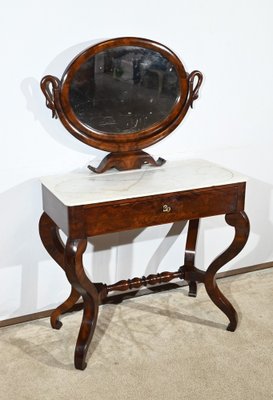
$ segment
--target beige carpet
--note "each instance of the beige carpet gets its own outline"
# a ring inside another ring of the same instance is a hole
[[[219,286],[239,311],[240,323],[236,332],[232,333],[225,330],[227,319],[208,298],[201,284],[197,299],[187,297],[187,287],[130,300],[120,305],[108,305],[101,307],[96,331],[88,356],[88,365],[85,371],[76,371],[73,366],[73,356],[75,343],[82,312],[67,315],[62,319],[64,324],[60,331],[52,330],[47,319],[0,329],[0,399],[7,400],[75,399],[106,400],[141,399],[174,400],[178,399],[257,400],[273,400],[273,268],[262,271],[219,280]]]

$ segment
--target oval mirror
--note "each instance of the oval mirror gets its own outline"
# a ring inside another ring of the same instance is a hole
[[[179,77],[175,66],[159,52],[142,47],[130,46],[121,46],[102,51],[86,60],[73,75],[70,82],[69,95],[69,101],[75,115],[84,125],[99,132],[124,134],[142,131],[161,122],[168,117],[178,100],[180,95]]]
[[[101,172],[112,167],[119,169],[140,168],[143,163],[150,163],[154,165],[162,165],[163,159],[154,160],[149,154],[143,152],[142,149],[151,145],[162,139],[175,129],[183,119],[192,103],[198,96],[198,91],[202,81],[202,75],[198,70],[188,74],[179,58],[169,49],[161,44],[147,39],[126,37],[108,40],[97,44],[88,48],[79,54],[68,66],[64,72],[61,80],[51,75],[45,76],[41,82],[41,88],[46,98],[47,107],[51,109],[54,117],[59,117],[66,129],[78,139],[89,145],[112,153],[106,157],[98,168],[91,167],[92,171]]]

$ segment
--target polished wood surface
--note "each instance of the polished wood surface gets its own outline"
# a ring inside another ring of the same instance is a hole
[[[137,289],[143,286],[160,284],[177,278],[186,280],[189,284],[189,295],[195,297],[197,293],[197,282],[204,283],[207,293],[216,306],[226,315],[229,321],[228,330],[232,331],[236,329],[238,319],[236,311],[230,302],[222,293],[216,283],[215,275],[221,267],[236,256],[243,248],[247,240],[249,232],[249,222],[244,210],[245,182],[240,183],[151,196],[108,202],[101,204],[88,204],[77,206],[65,206],[47,189],[43,187],[43,196],[44,212],[40,220],[40,236],[45,247],[51,256],[64,270],[71,285],[71,293],[67,300],[52,313],[51,320],[52,327],[57,329],[61,328],[60,315],[70,310],[81,296],[83,300],[83,315],[75,350],[75,368],[80,369],[86,368],[86,355],[96,326],[98,314],[98,306],[104,302],[109,292]],[[85,274],[82,262],[82,257],[86,247],[87,240],[89,236],[130,229],[173,222],[180,220],[189,220],[189,224],[184,259],[184,265],[180,266],[177,272],[165,272],[144,277],[125,280],[109,285],[100,282],[96,283],[91,282]],[[210,264],[207,269],[201,270],[195,267],[195,256],[199,222],[200,218],[224,214],[228,225],[233,226],[235,233],[231,245]],[[65,245],[62,241],[59,234],[59,229],[63,230],[69,236]]]
[[[167,161],[160,157],[156,160],[149,154],[143,151],[138,151],[122,152],[111,153],[106,156],[96,168],[90,165],[88,167],[92,172],[99,173],[103,173],[109,169],[114,168],[118,170],[126,170],[139,169],[145,164],[149,164],[153,166],[161,166]]]

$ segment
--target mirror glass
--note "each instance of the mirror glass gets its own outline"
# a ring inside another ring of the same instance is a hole
[[[120,46],[103,51],[89,58],[78,68],[71,81],[69,93],[69,100],[74,113],[81,122],[93,130],[106,133],[135,133],[162,121],[167,117],[178,100],[180,94],[179,79],[175,66],[160,53],[143,47],[131,46]]]

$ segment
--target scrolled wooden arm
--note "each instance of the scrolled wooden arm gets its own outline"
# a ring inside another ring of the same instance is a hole
[[[203,80],[203,76],[201,72],[196,70],[190,73],[188,77],[189,87],[189,97],[190,107],[193,108],[193,103],[199,96],[199,90]],[[196,84],[194,84],[195,77],[197,80]]]
[[[47,75],[42,78],[40,85],[42,91],[46,99],[46,106],[50,109],[52,110],[52,118],[58,118],[57,111],[56,112],[55,97],[57,93],[59,93],[60,84],[60,80],[56,77],[51,75]]]

